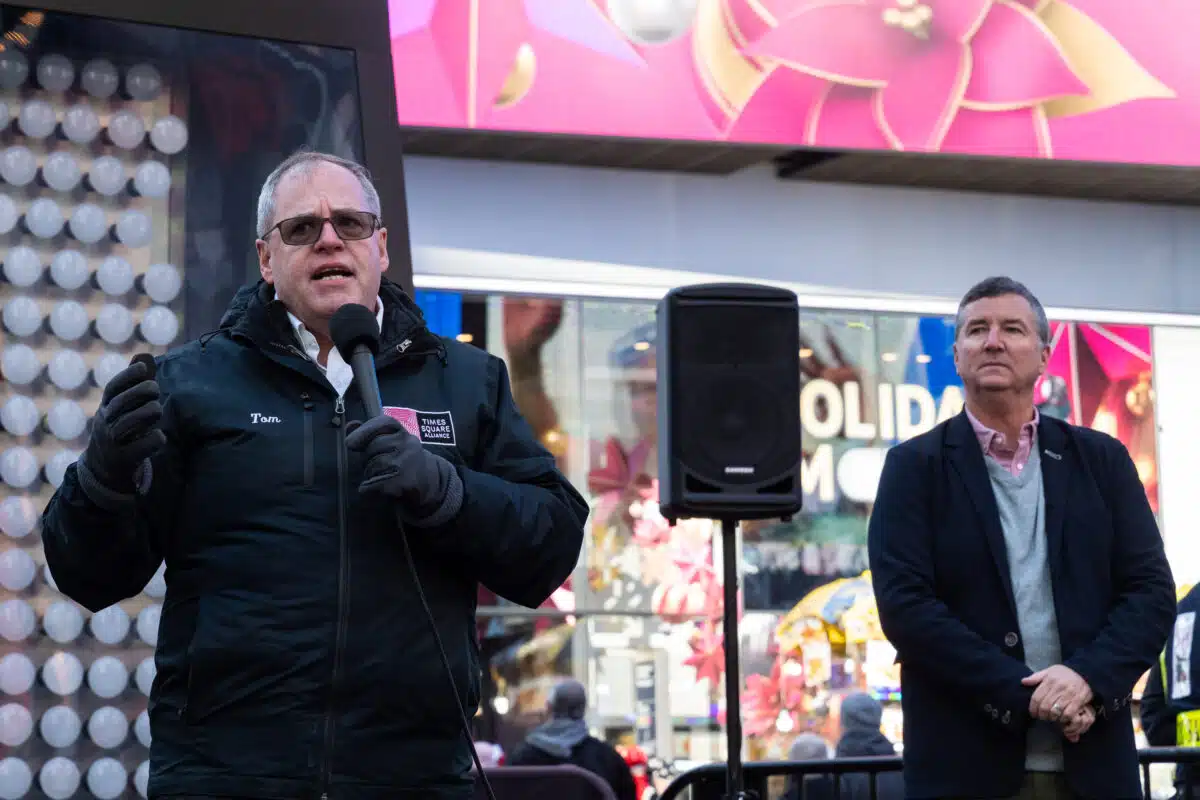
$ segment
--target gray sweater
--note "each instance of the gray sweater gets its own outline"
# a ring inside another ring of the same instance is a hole
[[[1019,625],[1027,666],[1035,672],[1061,662],[1062,656],[1052,589],[1045,529],[1045,509],[1040,454],[1035,445],[1026,466],[1015,476],[993,459],[985,457],[1003,530]],[[1026,770],[1051,773],[1063,770],[1062,735],[1059,724],[1035,720],[1027,738]]]

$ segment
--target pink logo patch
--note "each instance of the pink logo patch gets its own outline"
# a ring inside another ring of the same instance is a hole
[[[456,439],[452,415],[450,411],[424,411],[400,407],[384,407],[385,414],[399,421],[406,430],[425,444],[449,446],[456,446]]]
[[[385,407],[383,412],[401,423],[405,430],[414,436],[420,436],[420,430],[418,421],[416,411],[412,409],[395,407]]]

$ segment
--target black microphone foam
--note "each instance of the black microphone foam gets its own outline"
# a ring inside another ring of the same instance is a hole
[[[363,305],[349,303],[340,307],[330,320],[330,335],[343,360],[350,365],[369,418],[380,417],[383,413],[381,398],[375,371],[374,358],[379,349],[379,326],[375,315]]]
[[[136,363],[145,363],[149,371],[149,378],[152,379],[156,376],[156,363],[153,355],[146,353],[139,353],[131,359],[131,366]]]
[[[379,351],[379,328],[376,315],[363,305],[348,303],[341,306],[334,314],[330,321],[330,335],[337,349],[346,363],[351,363],[351,358],[357,346],[365,346],[374,357]]]

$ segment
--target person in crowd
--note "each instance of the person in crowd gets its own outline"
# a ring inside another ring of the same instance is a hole
[[[614,747],[629,768],[633,778],[635,790],[635,796],[642,800],[657,800],[657,794],[655,790],[655,770],[670,773],[670,768],[659,759],[651,760],[643,748],[635,743],[621,743]]]
[[[866,693],[853,693],[844,698],[840,707],[841,734],[835,749],[835,758],[879,757],[896,755],[895,746],[881,731],[883,709],[878,701]],[[871,776],[863,772],[841,775],[841,797],[848,800],[905,800],[903,776],[898,772],[879,773],[876,779],[876,793],[871,792]]]
[[[1166,647],[1147,678],[1140,705],[1140,718],[1143,730],[1150,745],[1158,747],[1200,747],[1200,683],[1193,684],[1191,678],[1200,662],[1200,651],[1194,634],[1197,612],[1200,608],[1200,586],[1188,590],[1178,606],[1173,635],[1168,638]],[[1175,782],[1179,796],[1200,797],[1200,768],[1191,764],[1180,764],[1176,767]]]
[[[498,767],[504,765],[506,756],[500,744],[486,741],[475,741],[475,745],[476,751],[480,759],[481,766],[486,769]]]
[[[507,762],[510,766],[549,766],[567,764],[577,766],[598,776],[610,786],[617,800],[638,800],[633,777],[628,764],[615,748],[591,735],[586,722],[587,698],[585,687],[578,680],[566,679],[557,684],[551,691],[547,704],[548,721],[531,732],[523,743],[514,750]]]
[[[819,774],[792,775],[788,777],[787,787],[780,800],[831,800],[834,796],[834,777],[829,774]],[[798,735],[789,748],[788,760],[796,762],[823,761],[829,759],[829,746],[819,734],[809,731]]]
[[[470,719],[478,705],[480,677],[475,641],[476,584],[522,605],[536,607],[566,579],[578,561],[587,508],[513,405],[505,364],[480,349],[433,335],[402,288],[383,278],[389,259],[378,194],[363,166],[334,156],[304,151],[287,159],[265,180],[256,216],[261,281],[238,292],[216,331],[148,363],[138,360],[106,384],[84,453],[68,472],[44,513],[43,536],[48,564],[61,591],[93,612],[137,594],[165,558],[167,583],[150,705],[153,732],[149,796],[268,798],[472,798]],[[375,368],[386,415],[370,419],[348,365],[332,344],[329,326],[335,311],[352,302],[373,312],[381,337]]]
[[[1043,306],[1024,285],[1007,277],[984,279],[966,293],[957,309],[954,359],[965,388],[965,411],[887,452],[869,525],[867,548],[882,629],[899,654],[905,727],[905,785],[909,798],[962,797],[1141,797],[1130,707],[1132,689],[1161,651],[1175,615],[1174,586],[1156,523],[1130,455],[1116,438],[1036,413],[1032,393],[1049,360],[1049,326]]]

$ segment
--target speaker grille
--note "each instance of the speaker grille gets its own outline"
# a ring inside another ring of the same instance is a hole
[[[798,347],[785,354],[780,348],[790,342],[798,342],[797,312],[788,308],[738,303],[703,302],[682,304],[676,318],[674,334],[681,365],[779,365],[781,357],[795,363],[798,358]]]
[[[796,464],[800,438],[799,413],[798,323],[795,310],[779,306],[705,302],[682,304],[673,319],[671,340],[676,354],[679,413],[673,424],[677,437],[677,451],[684,466],[702,480],[715,484],[740,485],[756,484],[785,473]]]

